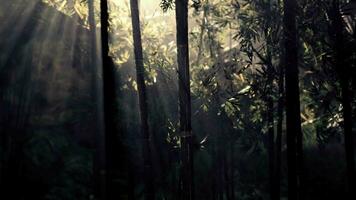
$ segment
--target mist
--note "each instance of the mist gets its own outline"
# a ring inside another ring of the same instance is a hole
[[[0,198],[6,200],[121,200],[272,200],[353,199],[356,195],[355,155],[356,67],[355,37],[356,11],[355,2],[346,0],[299,1],[293,0],[175,0],[0,0]]]

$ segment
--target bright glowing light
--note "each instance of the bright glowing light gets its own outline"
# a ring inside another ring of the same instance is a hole
[[[163,13],[163,12],[160,7],[160,0],[141,0],[140,3],[140,11],[141,17],[147,19],[161,16],[169,14],[170,16],[171,12]],[[129,5],[129,0],[113,0],[114,3],[118,6]]]

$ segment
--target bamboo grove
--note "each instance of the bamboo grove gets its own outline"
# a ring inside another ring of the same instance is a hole
[[[0,197],[6,200],[119,200],[267,200],[356,199],[355,148],[356,112],[356,0],[92,0],[2,0],[0,6]]]

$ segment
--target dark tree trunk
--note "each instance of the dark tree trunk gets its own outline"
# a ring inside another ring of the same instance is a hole
[[[217,145],[217,136],[214,136],[212,143],[212,154],[213,162],[212,167],[213,165],[212,171],[213,175],[212,173],[212,199],[215,200],[219,200],[218,181],[218,161],[217,156],[218,158]]]
[[[217,171],[217,186],[218,196],[218,200],[224,200],[224,184],[223,167],[223,162],[222,146],[221,142],[222,142],[221,136],[218,131],[217,134],[217,155],[216,159]]]
[[[354,199],[356,198],[355,191],[355,174],[354,151],[353,143],[352,122],[352,115],[351,96],[350,85],[349,68],[348,64],[345,50],[343,30],[343,26],[342,17],[339,10],[339,0],[333,0],[333,10],[332,12],[334,16],[333,23],[333,29],[335,32],[334,39],[335,44],[334,49],[336,57],[336,69],[339,75],[341,86],[343,113],[344,122],[343,123],[344,129],[345,149],[347,169],[348,189],[349,194],[350,198]]]
[[[355,198],[356,198],[355,191],[355,173],[354,152],[353,141],[354,141],[353,137],[352,128],[352,113],[351,100],[350,96],[351,96],[349,88],[349,79],[350,78],[346,77],[348,72],[344,71],[344,75],[343,75],[341,80],[342,94],[343,116],[344,120],[343,127],[344,125],[345,150],[346,154],[347,169],[348,185],[348,190],[351,196]]]
[[[280,191],[281,185],[280,187],[281,177],[281,163],[282,145],[283,127],[284,117],[285,95],[285,68],[284,70],[285,58],[284,59],[285,52],[283,46],[284,44],[282,40],[279,44],[281,51],[280,53],[278,83],[278,92],[277,115],[276,135],[275,148],[275,166],[273,188],[273,200],[280,200],[281,198]],[[281,8],[282,4],[281,0],[278,1],[278,6]]]
[[[145,187],[144,191],[146,200],[154,200],[155,196],[153,182],[153,176],[151,156],[150,140],[150,136],[148,122],[148,117],[147,100],[145,78],[144,79],[145,72],[143,60],[142,43],[140,25],[138,0],[130,0],[132,25],[133,31],[134,51],[135,55],[136,69],[137,82],[139,97],[139,101],[141,124],[141,131],[143,139],[143,149],[144,171],[144,179]]]
[[[284,72],[283,67],[281,64],[280,70],[278,86],[279,88],[279,97],[277,111],[277,118],[278,116],[277,126],[276,143],[275,148],[276,146],[275,153],[275,165],[274,184],[273,182],[274,188],[273,192],[274,194],[274,199],[272,200],[279,200],[280,198],[280,189],[281,169],[281,161],[282,141],[283,126],[284,116]]]
[[[302,161],[302,133],[301,129],[300,106],[299,84],[298,73],[298,56],[297,43],[296,16],[297,4],[295,0],[284,0],[284,25],[285,47],[285,63],[286,93],[286,110],[287,142],[288,151],[287,153],[288,175],[288,200],[294,200],[301,199],[300,184],[300,173]]]
[[[268,63],[266,63],[267,67],[267,84],[266,105],[267,109],[266,110],[267,121],[268,147],[268,153],[269,171],[270,199],[273,200],[275,199],[274,186],[274,177],[275,179],[274,174],[275,154],[274,131],[274,110],[273,93],[274,71],[272,63],[272,57],[270,49],[270,47],[272,44],[270,37],[268,33],[269,32],[267,28],[266,27],[265,34],[265,35],[267,43],[266,47],[267,49],[266,51],[267,57],[266,59]]]
[[[101,99],[100,101],[99,84],[100,86],[98,75],[98,60],[97,53],[96,28],[95,15],[94,4],[94,0],[88,0],[88,18],[90,30],[90,55],[92,71],[91,84],[91,90],[92,100],[94,103],[93,111],[94,113],[94,121],[97,123],[95,127],[96,133],[95,137],[96,144],[94,158],[93,170],[94,176],[94,193],[97,199],[104,200],[106,196],[106,184],[105,175],[102,173],[105,172],[105,137],[102,130],[103,126],[102,118],[102,114],[100,111],[100,105]]]
[[[103,93],[104,113],[105,145],[98,148],[103,152],[101,153],[100,166],[101,172],[100,170],[101,179],[105,181],[106,185],[105,189],[101,189],[106,191],[101,195],[103,199],[110,200],[115,199],[114,191],[118,191],[118,188],[113,187],[114,183],[113,180],[115,165],[118,158],[114,155],[117,143],[117,114],[116,87],[115,74],[115,70],[114,65],[109,55],[109,35],[108,31],[109,27],[109,23],[108,19],[109,17],[107,0],[100,0],[101,20],[101,49],[103,68]]]
[[[182,186],[182,200],[190,200],[194,199],[193,167],[192,133],[191,122],[191,108],[190,85],[189,60],[188,41],[188,0],[175,0],[176,16],[177,44],[178,56],[179,101],[181,143]]]
[[[229,200],[234,200],[234,187],[233,178],[234,180],[233,173],[233,140],[232,136],[228,137],[225,137],[224,139],[226,146],[225,144],[224,161],[224,165],[225,181],[226,199]]]
[[[95,17],[94,4],[94,0],[88,0],[88,19],[90,30],[90,36],[89,41],[90,47],[89,52],[90,50],[90,55],[92,71],[91,80],[91,97],[93,102],[97,103],[97,96],[96,73],[97,62],[96,53],[96,32]],[[93,163],[94,161],[93,167],[94,179],[93,177],[94,185],[94,193],[97,198],[102,199],[100,196],[104,192],[99,189],[103,188],[100,183],[101,183],[100,171],[101,169],[99,168],[100,164],[100,159],[101,155],[99,154],[100,150],[99,147],[101,146],[99,142],[100,141],[105,141],[99,135],[99,131],[97,126],[96,128],[96,132],[97,134],[95,136],[96,144]],[[98,111],[96,105],[93,109],[95,113],[94,116],[97,117]]]
[[[274,119],[273,98],[269,95],[267,99],[267,113],[268,133],[268,150],[269,174],[270,194],[270,198],[271,200],[275,200],[276,196],[274,187],[275,187],[275,175],[274,177],[275,169],[274,165],[275,163],[275,156],[274,129]],[[269,84],[273,84],[273,78],[269,83]],[[271,94],[272,91],[269,91],[269,94]]]
[[[128,188],[128,200],[135,200],[135,177],[134,166],[130,160],[128,172],[129,173]]]
[[[224,174],[223,173],[224,184],[226,195],[225,195],[227,200],[233,200],[231,199],[230,188],[229,172],[228,159],[228,155],[226,150],[226,146],[224,146],[223,149],[222,162],[223,166],[223,170]],[[227,141],[226,137],[224,137],[223,140],[225,142]]]
[[[235,168],[234,161],[234,145],[233,138],[232,136],[230,143],[230,189],[231,199],[234,200],[235,200],[235,188],[234,173],[235,171],[234,166]]]

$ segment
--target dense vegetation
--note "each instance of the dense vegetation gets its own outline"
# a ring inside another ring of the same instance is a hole
[[[356,89],[356,0],[106,0],[3,0],[0,5],[0,197],[6,200],[115,200],[119,199],[172,200],[253,200],[268,199],[275,200],[356,199],[355,155],[356,99],[353,94]]]

